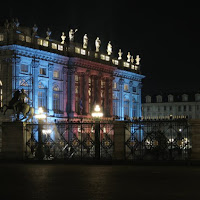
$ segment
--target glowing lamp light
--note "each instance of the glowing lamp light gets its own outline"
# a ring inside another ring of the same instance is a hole
[[[38,119],[45,119],[46,117],[46,113],[45,115],[42,107],[39,107],[38,112],[40,114],[36,114],[35,117]]]
[[[51,134],[52,130],[50,129],[44,130],[46,129],[42,130],[42,133],[48,135],[46,134]]]
[[[99,111],[101,110],[99,105],[96,105],[94,109],[94,111],[91,115],[93,116],[91,117],[103,117],[103,113]]]

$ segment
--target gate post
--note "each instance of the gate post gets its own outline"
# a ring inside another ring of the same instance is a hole
[[[3,122],[2,125],[2,153],[3,159],[12,160],[23,160],[25,155],[25,148],[26,142],[25,138],[24,123],[22,122]]]
[[[200,120],[191,120],[189,121],[190,127],[190,135],[192,143],[191,159],[192,160],[200,160]]]
[[[123,121],[114,121],[114,147],[113,156],[113,160],[125,160],[125,122]]]

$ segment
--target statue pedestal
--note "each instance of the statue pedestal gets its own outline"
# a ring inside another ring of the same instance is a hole
[[[25,151],[25,139],[24,126],[23,122],[3,122],[2,125],[2,153],[3,159],[8,160],[22,160],[24,159]]]

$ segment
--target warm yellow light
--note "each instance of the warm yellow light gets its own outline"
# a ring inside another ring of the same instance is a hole
[[[34,116],[38,119],[45,119],[46,118],[46,114],[42,113],[44,112],[42,107],[39,107],[38,112],[40,114],[37,114]]]
[[[92,117],[103,117],[103,113],[92,113]]]
[[[103,117],[103,113],[99,111],[101,110],[99,105],[96,105],[94,109],[94,111],[91,115],[93,116],[91,117]]]
[[[100,106],[98,105],[96,105],[94,109],[95,112],[99,112],[100,110]]]

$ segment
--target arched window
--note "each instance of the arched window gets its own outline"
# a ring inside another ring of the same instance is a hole
[[[3,94],[2,81],[0,79],[0,107],[4,106],[3,105]]]
[[[60,90],[58,86],[59,85],[54,85],[53,88],[53,107],[54,113],[60,113]]]
[[[46,109],[47,107],[47,89],[43,83],[41,82],[39,82],[38,87],[39,88],[38,93],[38,107],[42,107]]]

